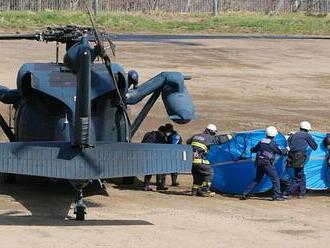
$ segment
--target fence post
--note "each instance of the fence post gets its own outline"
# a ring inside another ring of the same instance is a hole
[[[97,16],[99,12],[99,0],[94,0],[94,12],[95,16]]]
[[[213,0],[214,5],[213,8],[213,12],[216,17],[218,14],[218,0]]]

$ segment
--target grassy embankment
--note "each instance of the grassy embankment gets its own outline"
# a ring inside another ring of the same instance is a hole
[[[148,33],[262,33],[285,34],[314,34],[330,35],[330,17],[320,17],[306,16],[303,14],[283,14],[273,17],[264,14],[246,13],[230,13],[222,14],[217,17],[209,15],[166,14],[164,13],[113,13],[103,12],[97,18],[97,22],[99,26],[108,31],[123,33],[141,32]],[[0,30],[33,30],[51,25],[63,25],[70,24],[89,25],[88,17],[85,13],[79,12],[48,12],[39,13],[27,12],[0,12]]]

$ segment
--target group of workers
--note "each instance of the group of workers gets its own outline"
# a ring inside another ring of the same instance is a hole
[[[282,149],[273,141],[278,132],[275,127],[271,126],[266,129],[266,138],[262,139],[256,146],[251,149],[251,152],[256,153],[256,158],[255,162],[256,168],[256,176],[253,182],[249,184],[241,197],[242,201],[248,199],[253,191],[261,180],[265,174],[271,179],[272,185],[272,200],[277,201],[282,201],[286,199],[291,199],[293,194],[297,191],[299,199],[305,197],[306,191],[306,179],[304,171],[304,166],[307,156],[307,148],[310,147],[315,151],[318,147],[315,141],[309,133],[311,129],[311,124],[306,121],[300,122],[300,130],[295,133],[291,133],[288,139],[288,147]],[[284,156],[288,155],[287,166],[294,168],[294,179],[290,186],[282,192],[280,182],[280,178],[274,165],[275,156],[276,154]]]
[[[145,134],[143,138],[142,143],[152,143],[175,144],[182,144],[182,138],[174,129],[173,125],[169,123],[167,124],[159,127],[157,131],[152,131]],[[165,190],[169,189],[165,186],[166,179],[166,175],[164,174],[158,174],[160,175],[156,175],[156,180],[157,190]],[[147,191],[151,191],[153,190],[150,184],[151,179],[153,175],[146,175],[144,179],[144,190]],[[171,174],[172,186],[178,186],[179,184],[177,181],[178,174],[177,173],[173,173]]]
[[[266,137],[259,141],[256,146],[251,148],[251,153],[256,153],[256,158],[255,162],[256,170],[256,174],[255,178],[246,188],[240,199],[246,201],[265,175],[269,177],[272,183],[272,201],[282,201],[287,199],[291,199],[293,194],[298,193],[298,198],[304,198],[306,191],[306,179],[304,171],[304,167],[307,157],[307,151],[308,147],[316,151],[318,145],[309,133],[312,128],[310,122],[304,121],[300,123],[299,132],[291,133],[288,139],[288,147],[279,147],[274,140],[279,131],[273,126],[266,127]],[[191,144],[193,151],[192,170],[191,170],[193,178],[192,193],[193,196],[211,197],[215,195],[211,190],[211,183],[213,174],[211,165],[207,158],[208,152],[211,145],[222,144],[228,142],[233,138],[233,134],[217,134],[217,127],[213,124],[209,124],[202,133],[196,134],[187,140],[187,144]],[[181,136],[174,130],[172,124],[167,124],[164,126],[159,127],[158,131],[149,132],[144,137],[142,142],[151,143],[158,143],[181,144],[182,140]],[[294,173],[294,179],[290,186],[281,191],[280,178],[274,165],[275,155],[288,156],[287,161],[287,166],[293,167]],[[165,181],[166,175],[157,175],[157,190],[166,190]],[[152,190],[150,183],[151,175],[145,176],[144,189],[147,191]],[[172,174],[172,186],[177,186],[177,174]],[[329,134],[323,144],[330,149],[330,135]]]

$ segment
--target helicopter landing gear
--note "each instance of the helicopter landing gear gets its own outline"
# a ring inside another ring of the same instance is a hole
[[[76,191],[76,201],[74,211],[75,216],[76,214],[76,220],[79,221],[84,221],[85,219],[86,211],[87,207],[84,202],[83,199],[83,190],[89,183],[89,181],[82,181],[76,180],[78,181],[71,181],[72,186],[73,186]]]
[[[75,212],[76,216],[76,220],[80,221],[84,221],[85,220],[85,216],[86,212],[85,209],[87,209],[83,206],[77,206]]]
[[[106,184],[105,186],[104,181],[103,183],[101,179],[98,179],[97,182],[99,186],[101,189],[106,191]]]
[[[81,189],[77,191],[77,197],[76,204],[75,208],[74,213],[76,216],[76,220],[80,221],[84,221],[85,219],[86,212],[86,208],[87,208],[83,201],[83,190]]]

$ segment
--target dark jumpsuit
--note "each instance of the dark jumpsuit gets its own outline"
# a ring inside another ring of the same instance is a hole
[[[167,140],[169,144],[182,144],[182,137],[175,131],[173,131],[170,135]],[[177,182],[178,173],[171,173],[171,177],[172,185],[175,185]]]
[[[146,133],[142,141],[142,143],[166,143],[165,137],[158,131],[154,131]],[[158,187],[161,187],[165,185],[165,179],[166,175],[160,174],[158,175],[156,175],[156,183]],[[144,187],[146,187],[150,185],[150,180],[151,182],[152,175],[146,175],[144,179]]]
[[[323,145],[327,150],[328,153],[327,158],[327,165],[330,166],[330,134],[328,133],[324,139],[323,141]]]
[[[275,199],[282,197],[280,186],[280,179],[276,170],[275,166],[273,165],[275,158],[275,154],[283,155],[287,155],[287,149],[281,150],[273,140],[274,139],[265,138],[259,142],[256,146],[251,149],[251,153],[256,153],[256,159],[255,163],[256,167],[256,176],[254,180],[249,184],[243,194],[244,196],[248,196],[255,189],[262,179],[265,173],[271,180],[273,188],[272,189],[273,193],[272,198]]]
[[[207,159],[208,152],[211,145],[219,144],[223,144],[229,140],[227,135],[212,135],[206,131],[203,133],[195,135],[188,139],[186,143],[191,145],[193,149],[193,161],[192,165],[193,185],[197,185],[200,186],[204,183],[210,183],[212,180],[212,174],[213,176],[212,168],[209,161]]]
[[[299,131],[289,137],[288,142],[290,149],[289,155],[289,159],[301,157],[300,161],[298,165],[293,164],[294,174],[294,179],[290,186],[290,189],[285,193],[291,196],[295,191],[299,189],[299,195],[303,197],[306,193],[306,179],[304,171],[304,164],[306,160],[307,156],[307,149],[309,145],[314,151],[318,148],[317,144],[310,134],[306,131]]]

